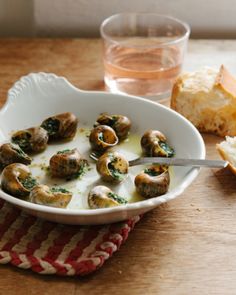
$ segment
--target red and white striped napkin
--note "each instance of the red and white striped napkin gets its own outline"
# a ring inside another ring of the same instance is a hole
[[[0,263],[5,264],[9,263],[20,268],[29,269],[41,274],[53,274],[66,276],[81,275],[89,274],[102,266],[105,260],[111,257],[113,253],[117,251],[121,245],[127,238],[129,233],[136,223],[141,217],[136,217],[124,222],[117,223],[109,225],[93,226],[75,226],[58,224],[46,221],[26,214],[2,200],[0,200]]]

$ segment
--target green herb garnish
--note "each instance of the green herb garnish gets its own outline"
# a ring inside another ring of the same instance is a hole
[[[99,140],[104,141],[104,136],[102,132],[99,132],[98,137]]]
[[[82,177],[86,172],[88,169],[88,165],[89,165],[87,161],[88,160],[81,160],[82,162],[78,171],[79,172],[77,172],[73,174],[68,177],[67,178],[66,180],[68,181],[74,179],[78,179]]]
[[[166,154],[167,157],[173,157],[175,153],[173,148],[172,148],[165,142],[160,141],[159,144],[159,146],[163,149]]]
[[[157,176],[161,174],[160,172],[155,170],[156,169],[147,168],[144,170],[144,174],[145,173],[151,176]]]
[[[64,149],[66,150],[58,151],[57,154],[66,154],[72,151],[69,149]]]
[[[60,123],[59,122],[57,119],[49,118],[43,122],[41,126],[43,128],[47,131],[49,136],[55,135],[58,132]]]
[[[112,162],[108,164],[108,168],[113,178],[117,180],[123,180],[124,176],[124,172],[123,174],[119,169],[115,169],[114,164],[114,162]]]
[[[27,157],[28,156],[19,146],[15,145],[11,145],[12,149],[17,152],[19,156],[23,157]]]
[[[109,124],[112,128],[114,126],[118,119],[118,116],[114,115],[110,117],[112,118],[109,120]]]
[[[53,193],[59,192],[64,193],[69,193],[71,192],[63,188],[59,187],[53,187],[49,189],[51,190],[50,191]]]
[[[101,114],[98,119],[99,120],[95,122],[94,127],[96,127],[100,125],[104,125],[108,126],[113,127],[113,125],[117,122],[118,118],[116,115],[110,115],[112,116],[105,114]]]
[[[32,159],[17,145],[15,144],[11,144],[11,146],[12,150],[16,152],[17,154],[17,155],[15,159],[16,163],[18,160],[27,165],[31,163]]]
[[[29,133],[25,132],[18,135],[12,137],[12,142],[18,145],[21,149],[25,150],[30,149],[30,141],[31,135]]]
[[[115,154],[109,153],[108,152],[108,156],[111,161],[108,165],[108,168],[113,178],[117,180],[123,180],[124,176],[124,172],[123,174],[119,169],[116,169],[114,165],[115,165],[115,163],[119,160],[113,155]]]
[[[23,180],[20,180],[21,184],[27,189],[30,190],[35,186],[37,185],[37,182],[35,178],[32,178],[31,176]]]
[[[127,204],[128,202],[127,200],[122,197],[118,195],[113,192],[109,192],[108,195],[108,197],[116,201],[120,204]]]
[[[118,170],[114,169],[112,170],[110,170],[113,177],[118,180],[123,180],[124,176],[125,175]]]

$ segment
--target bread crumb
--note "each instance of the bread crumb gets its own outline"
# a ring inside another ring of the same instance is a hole
[[[117,273],[122,274],[122,271],[120,270],[117,271],[119,272]]]

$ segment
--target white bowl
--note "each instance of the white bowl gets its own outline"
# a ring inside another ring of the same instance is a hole
[[[39,125],[44,119],[52,115],[68,111],[76,114],[81,122],[91,127],[98,115],[103,112],[122,114],[128,116],[131,120],[133,124],[132,131],[141,136],[147,129],[157,129],[161,131],[166,135],[171,146],[173,146],[176,152],[176,157],[187,158],[197,158],[201,159],[205,158],[205,148],[203,140],[201,136],[194,126],[186,119],[179,114],[166,107],[141,98],[125,95],[112,94],[103,92],[88,92],[79,90],[72,85],[63,77],[58,77],[54,74],[38,73],[34,73],[23,77],[8,91],[8,100],[0,112],[0,142],[9,140],[11,131]],[[14,197],[0,190],[0,197],[16,206],[33,215],[52,221],[69,224],[100,224],[116,222],[144,213],[158,206],[158,205],[171,200],[180,195],[184,190],[192,182],[199,172],[199,168],[179,167],[173,167],[173,171],[171,181],[171,185],[168,193],[162,196],[116,207],[92,210],[86,209],[65,209],[55,208],[34,204]]]

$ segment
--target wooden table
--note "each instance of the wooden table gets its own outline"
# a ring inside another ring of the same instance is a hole
[[[159,207],[155,210],[145,215],[136,227],[125,244],[101,269],[94,274],[84,278],[68,278],[52,276],[42,276],[7,265],[0,266],[0,294],[81,294],[166,294],[225,294],[236,294],[236,178],[227,171],[219,171],[211,169],[202,170],[200,175],[181,197]],[[8,90],[17,79],[30,72],[44,71],[62,75],[69,79],[73,84],[82,89],[95,90],[103,90],[103,69],[101,61],[101,44],[100,40],[83,39],[79,40],[71,39],[0,39],[0,89],[1,105],[5,101]],[[218,66],[223,63],[236,74],[236,41],[191,41],[189,47],[189,53],[186,59],[185,69],[195,69],[201,65],[214,65]],[[209,135],[204,135],[208,158],[218,158],[214,145],[222,139]]]

